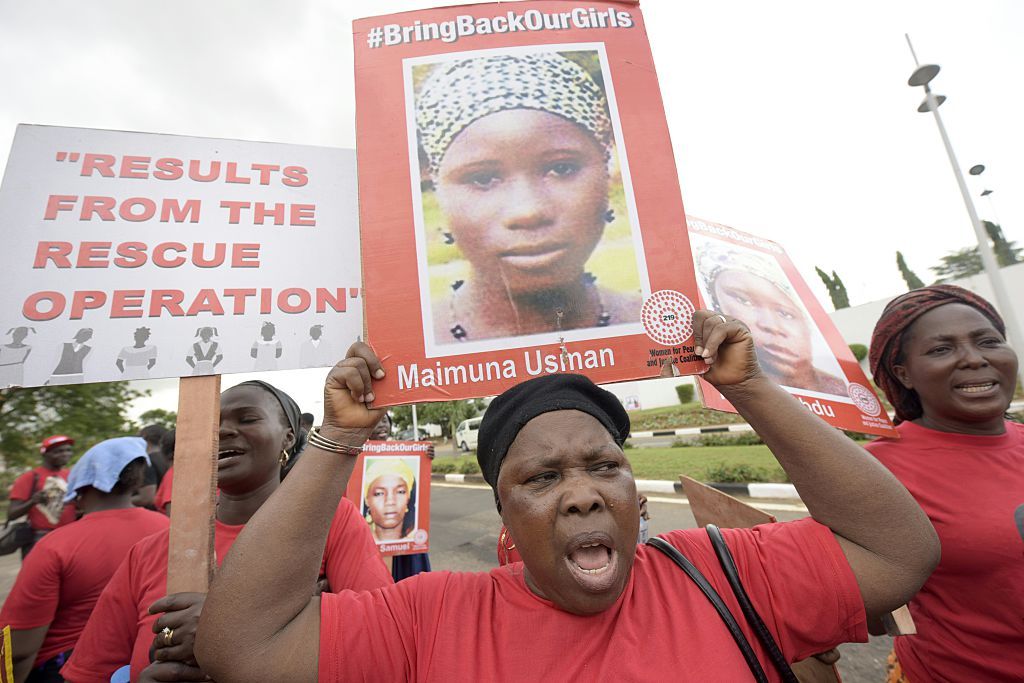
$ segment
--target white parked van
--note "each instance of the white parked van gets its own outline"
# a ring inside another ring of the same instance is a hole
[[[480,417],[475,417],[463,421],[458,426],[455,433],[455,441],[461,451],[466,452],[477,449],[479,428],[482,418]]]

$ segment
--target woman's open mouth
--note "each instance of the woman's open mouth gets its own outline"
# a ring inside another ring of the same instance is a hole
[[[238,463],[242,458],[245,455],[243,451],[236,449],[223,449],[218,452],[218,470],[222,470]]]
[[[987,380],[988,381],[968,382],[955,385],[954,389],[957,393],[970,396],[984,396],[995,393],[999,385],[997,381]]]
[[[584,539],[572,544],[566,556],[566,560],[570,573],[585,591],[592,592],[603,592],[611,588],[614,584],[617,574],[614,570],[618,553],[611,547],[611,540],[607,538],[598,539]]]

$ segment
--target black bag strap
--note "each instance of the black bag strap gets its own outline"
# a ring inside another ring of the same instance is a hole
[[[661,538],[653,537],[647,541],[647,545],[651,546],[665,554],[688,575],[714,606],[740,650],[755,680],[759,683],[768,683],[768,679],[751,646],[731,612],[722,600],[720,596],[696,567],[676,548]]]
[[[786,683],[800,683],[769,630],[751,602],[741,582],[735,562],[720,530],[716,525],[708,524],[706,529],[725,575],[749,624],[764,647],[776,669]]]

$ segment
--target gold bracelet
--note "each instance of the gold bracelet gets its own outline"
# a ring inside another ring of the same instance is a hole
[[[353,446],[341,443],[325,437],[320,433],[318,428],[314,427],[310,431],[307,436],[308,443],[322,450],[335,453],[352,456],[358,456],[362,451],[362,446]]]

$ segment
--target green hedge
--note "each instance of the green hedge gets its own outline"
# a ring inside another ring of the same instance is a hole
[[[680,384],[675,387],[677,395],[681,404],[685,405],[693,402],[694,398],[694,386],[691,384]]]

